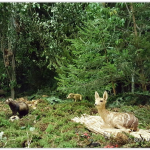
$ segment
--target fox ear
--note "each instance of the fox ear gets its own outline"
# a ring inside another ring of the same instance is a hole
[[[95,91],[95,99],[99,98],[99,95],[97,91]]]
[[[106,100],[108,99],[108,94],[106,90],[103,95],[103,99]]]

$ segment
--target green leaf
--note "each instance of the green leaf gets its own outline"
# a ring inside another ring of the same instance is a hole
[[[39,114],[36,118],[36,120],[39,120],[40,119],[40,115]]]

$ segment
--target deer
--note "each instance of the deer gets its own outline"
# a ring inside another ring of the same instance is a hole
[[[137,131],[139,130],[138,127],[138,118],[136,118],[133,114],[120,112],[114,112],[108,111],[105,107],[108,97],[108,95],[107,91],[104,91],[102,99],[99,95],[97,91],[95,91],[95,107],[97,108],[98,112],[98,113],[101,117],[103,121],[102,129],[103,128],[115,128],[120,129],[125,132]]]

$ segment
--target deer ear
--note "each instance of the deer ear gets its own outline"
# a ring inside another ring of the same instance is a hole
[[[108,99],[108,94],[106,90],[103,95],[103,99],[106,100]]]
[[[99,95],[97,91],[95,91],[95,99],[99,98]]]

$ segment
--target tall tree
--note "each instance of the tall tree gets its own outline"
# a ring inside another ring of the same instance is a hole
[[[111,5],[111,3],[105,3],[105,5],[98,3],[90,3],[88,9],[86,10],[88,15],[88,21],[84,22],[85,27],[81,28],[79,32],[77,38],[68,40],[73,44],[70,48],[72,52],[74,58],[72,62],[65,66],[61,67],[62,71],[59,75],[58,82],[59,80],[58,90],[65,92],[79,92],[92,98],[93,93],[95,90],[99,90],[103,93],[103,90],[113,90],[114,95],[118,92],[124,91],[126,86],[129,87],[125,90],[128,92],[133,91],[131,92],[137,91],[142,89],[147,91],[146,85],[149,85],[148,79],[149,69],[147,68],[149,63],[149,56],[148,47],[149,43],[147,39],[149,37],[147,33],[148,28],[145,27],[150,25],[146,20],[145,13],[146,17],[150,12],[146,3],[118,3]],[[142,85],[142,88],[139,86]],[[136,89],[133,88],[136,86]],[[139,30],[140,32],[136,31]]]
[[[15,53],[17,37],[16,36],[16,32],[14,24],[15,18],[14,19],[15,15],[13,5],[13,4],[2,3],[0,4],[1,10],[1,16],[0,18],[1,22],[0,29],[1,27],[1,32],[0,36],[1,40],[1,50],[3,53],[3,59],[7,74],[9,78],[10,82],[9,87],[10,85],[11,93],[11,97],[14,98],[15,96],[15,91],[14,89],[16,84],[16,80],[15,63]]]
[[[49,85],[53,87],[56,83],[54,76],[56,76],[56,70],[61,64],[65,64],[65,60],[61,58],[64,56],[69,59],[69,52],[66,46],[69,42],[65,41],[65,38],[69,38],[75,36],[78,29],[75,25],[82,26],[82,20],[86,19],[84,11],[87,3],[1,3],[1,23],[2,21],[1,28],[2,32],[1,37],[7,41],[1,43],[1,48],[4,53],[5,46],[13,54],[11,58],[14,61],[10,63],[11,60],[9,58],[9,67],[6,67],[7,72],[10,79],[10,83],[12,92],[12,97],[14,97],[14,87],[20,88],[23,91],[28,89],[28,91],[35,90],[42,88],[42,85]],[[49,80],[49,83],[46,81]]]
[[[118,27],[121,27],[124,21],[117,15],[117,11],[114,9],[106,8],[100,3],[91,3],[87,9],[87,13],[89,17],[88,21],[83,25],[86,27],[82,27],[78,33],[78,37],[75,39],[69,40],[73,45],[69,48],[72,50],[74,58],[72,65],[68,64],[67,68],[61,67],[66,71],[58,75],[60,76],[59,83],[60,85],[58,89],[70,92],[72,91],[77,92],[79,91],[85,95],[93,95],[94,90],[109,90],[113,89],[114,94],[116,94],[115,86],[117,80],[122,78],[122,72],[116,69],[116,65],[113,60],[113,53],[116,52],[115,45],[115,38],[119,35],[115,35],[113,31]],[[66,75],[63,74],[66,72]]]

